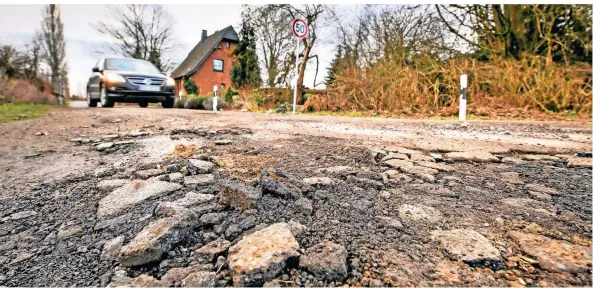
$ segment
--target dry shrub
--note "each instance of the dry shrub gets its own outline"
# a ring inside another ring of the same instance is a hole
[[[263,95],[263,99],[265,99],[266,104],[273,103],[277,105],[288,102],[292,102],[293,96],[293,89],[287,88],[262,88],[258,91]]]
[[[183,97],[181,98],[177,98],[176,101],[176,108],[181,108],[181,109],[185,108],[186,103],[187,101],[187,97]]]
[[[252,90],[250,89],[239,89],[238,94],[239,100],[240,98],[240,103],[242,103],[242,108],[240,109],[245,109],[249,111],[257,111],[258,109],[258,105],[252,96]]]
[[[238,90],[238,94],[232,98],[238,98],[237,100],[233,100],[233,109],[246,109],[249,111],[253,111],[274,109],[283,104],[288,102],[292,103],[292,90],[285,88],[272,88],[250,89],[245,88]]]
[[[329,104],[330,97],[326,97],[319,95],[313,95],[309,97],[308,97],[304,104],[302,106],[300,111],[303,112],[310,112],[327,111],[331,111],[335,110],[333,106]]]
[[[193,144],[188,145],[180,144],[176,144],[173,151],[172,150],[171,155],[174,155],[180,157],[186,158],[191,157],[194,153],[196,151],[200,148],[199,147]]]
[[[48,92],[43,92],[35,85],[28,81],[20,79],[9,79],[0,76],[0,103],[21,103],[44,104],[56,104],[55,96]]]
[[[467,89],[469,108],[482,114],[490,114],[494,111],[503,111],[510,108],[531,109],[548,112],[571,111],[577,113],[590,114],[592,98],[591,65],[587,63],[564,65],[551,62],[540,56],[531,56],[519,61],[511,59],[495,58],[487,62],[481,62],[474,59],[454,59],[442,62],[427,58],[416,59],[413,65],[403,62],[381,60],[366,69],[344,67],[337,75],[335,85],[329,89],[327,99],[318,99],[314,97],[305,103],[310,109],[364,111],[418,113],[429,114],[456,110],[460,95],[459,78],[462,73],[468,74],[468,85]]]

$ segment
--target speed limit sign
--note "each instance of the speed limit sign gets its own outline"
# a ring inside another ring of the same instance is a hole
[[[296,105],[297,87],[299,71],[300,66],[299,63],[299,44],[308,34],[308,26],[306,21],[302,19],[296,18],[292,23],[292,31],[296,38],[296,42],[295,53],[296,57],[295,58],[295,65],[296,69],[294,81],[295,81],[293,100],[293,114],[297,113],[296,112]]]
[[[295,36],[299,39],[302,39],[306,37],[308,33],[308,26],[305,20],[301,19],[295,19],[292,23],[292,31]]]

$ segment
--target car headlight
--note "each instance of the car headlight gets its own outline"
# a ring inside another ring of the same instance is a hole
[[[120,75],[116,74],[106,74],[106,78],[107,82],[116,83],[124,83],[126,82],[125,78]]]
[[[169,86],[175,86],[175,82],[173,78],[169,77],[167,80],[166,85]]]

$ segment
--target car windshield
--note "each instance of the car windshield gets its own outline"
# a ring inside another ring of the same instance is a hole
[[[134,72],[149,73],[156,74],[160,72],[153,64],[147,61],[142,60],[130,59],[105,59],[105,70],[113,70]]]

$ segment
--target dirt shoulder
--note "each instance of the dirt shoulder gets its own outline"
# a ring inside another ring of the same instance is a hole
[[[396,141],[409,142],[409,145],[425,145],[418,142],[431,143],[430,139],[437,139],[441,142],[452,143],[461,141],[457,148],[465,146],[475,140],[484,141],[511,149],[513,145],[536,146],[580,150],[591,146],[591,122],[575,121],[553,122],[529,121],[485,121],[481,120],[469,121],[466,126],[460,125],[458,121],[428,120],[412,120],[377,118],[341,117],[233,112],[223,112],[215,113],[202,111],[179,109],[168,110],[155,108],[143,109],[122,107],[114,109],[71,109],[67,111],[62,110],[51,112],[47,118],[29,121],[21,121],[0,126],[0,134],[10,136],[0,139],[0,145],[4,147],[13,145],[24,140],[26,146],[41,148],[45,145],[52,146],[74,135],[99,134],[110,130],[139,128],[149,125],[157,125],[167,131],[180,127],[203,126],[215,127],[229,125],[248,125],[257,131],[293,135],[308,135],[334,137],[357,137],[380,141]],[[41,141],[33,136],[38,131],[52,132]],[[475,149],[471,146],[464,149]]]

